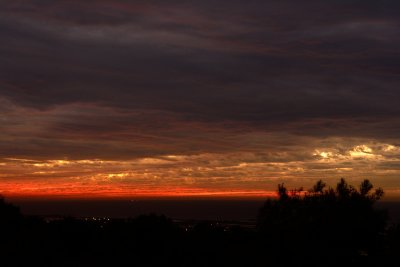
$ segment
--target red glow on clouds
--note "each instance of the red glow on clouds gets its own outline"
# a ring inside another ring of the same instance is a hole
[[[14,198],[77,198],[81,199],[114,198],[143,198],[188,197],[232,198],[263,198],[276,196],[276,192],[257,190],[252,191],[236,190],[228,190],[222,191],[197,188],[180,187],[150,188],[125,188],[117,186],[108,185],[102,186],[79,186],[73,183],[58,183],[48,184],[41,182],[23,182],[13,183],[2,183],[0,192],[7,197]]]

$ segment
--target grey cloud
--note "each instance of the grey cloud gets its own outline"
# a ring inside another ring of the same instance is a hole
[[[35,155],[41,146],[46,147],[53,154],[62,149],[64,154],[84,157],[103,156],[115,150],[121,155],[161,154],[165,151],[190,154],[206,151],[220,152],[235,144],[235,135],[228,133],[233,129],[282,135],[287,133],[300,139],[305,135],[316,138],[339,137],[361,137],[393,142],[398,138],[400,108],[397,103],[399,98],[398,55],[399,4],[395,1],[301,1],[228,1],[217,4],[211,1],[140,1],[133,3],[129,1],[39,1],[5,1],[0,22],[0,56],[0,96],[14,103],[17,108],[38,110],[52,115],[36,118],[36,129],[32,125],[31,118],[25,114],[14,115],[15,121],[6,121],[3,127],[13,129],[12,124],[16,121],[34,128],[29,137],[19,130],[20,144],[2,142],[2,151],[21,151],[15,154]],[[94,109],[76,115],[52,114],[56,110],[75,106],[93,105]],[[121,143],[104,145],[86,140],[107,138]],[[145,143],[125,149],[124,142]],[[242,143],[242,149],[251,149],[251,145]],[[167,143],[172,141],[178,149],[173,149]],[[117,111],[107,113],[103,108]]]

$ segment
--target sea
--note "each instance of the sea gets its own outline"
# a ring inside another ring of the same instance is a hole
[[[162,214],[170,218],[180,220],[203,220],[226,221],[247,221],[256,220],[258,212],[266,200],[256,199],[124,199],[112,200],[108,199],[102,200],[50,199],[45,200],[39,199],[32,199],[26,200],[17,199],[9,201],[20,207],[23,214],[46,217],[73,217],[84,218],[88,217],[109,218],[124,218],[135,217],[144,214]],[[388,210],[390,218],[390,223],[400,223],[400,201],[383,201],[376,204],[376,208]]]

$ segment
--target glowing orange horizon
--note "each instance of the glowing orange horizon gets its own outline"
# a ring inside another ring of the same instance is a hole
[[[289,189],[302,187],[309,188],[321,178],[333,187],[340,178],[349,178],[348,182],[356,186],[363,180],[369,178],[376,187],[381,187],[393,197],[400,198],[400,189],[395,182],[400,173],[396,166],[396,155],[400,154],[400,148],[384,143],[380,144],[368,143],[349,147],[348,151],[341,151],[333,148],[309,149],[307,160],[269,161],[252,153],[239,152],[228,154],[217,154],[205,153],[194,155],[169,155],[122,160],[85,159],[75,160],[66,158],[58,159],[6,158],[0,159],[0,193],[6,197],[31,198],[125,198],[194,197],[221,198],[226,197],[257,198],[276,197],[276,185],[284,182]],[[390,169],[382,166],[390,166],[394,167]]]
[[[91,187],[84,188],[78,187],[71,183],[58,185],[54,187],[48,185],[31,183],[22,183],[18,184],[12,183],[3,184],[0,194],[7,198],[82,198],[86,199],[111,198],[141,198],[188,197],[216,197],[220,198],[231,197],[259,198],[276,197],[277,195],[275,191],[259,190],[250,190],[246,191],[242,190],[208,190],[200,188],[173,187],[167,188],[137,189],[120,189],[122,188],[108,186],[95,188]]]

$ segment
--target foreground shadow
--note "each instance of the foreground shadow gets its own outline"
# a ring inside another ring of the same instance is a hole
[[[258,221],[259,234],[266,240],[273,240],[274,244],[270,248],[278,258],[284,258],[286,263],[298,264],[299,258],[310,266],[318,266],[322,264],[330,266],[336,266],[345,262],[365,264],[371,264],[371,258],[377,259],[383,244],[388,212],[374,209],[374,205],[383,195],[383,190],[379,188],[372,192],[373,185],[367,180],[363,181],[358,189],[347,184],[343,178],[335,188],[329,188],[325,189],[326,185],[322,181],[318,181],[311,190],[305,191],[298,189],[288,191],[283,184],[278,185],[278,192],[279,198],[275,200],[268,200],[260,210]]]
[[[322,181],[317,182],[312,189],[306,191],[302,189],[289,190],[282,184],[278,185],[278,198],[267,200],[259,212],[256,228],[245,224],[203,221],[178,222],[161,215],[143,215],[136,218],[119,219],[101,218],[47,218],[29,217],[21,215],[19,208],[0,198],[0,266],[179,266],[337,266],[341,265],[360,266],[398,266],[397,258],[400,252],[400,227],[396,225],[387,226],[387,212],[375,209],[375,204],[383,195],[383,191],[379,188],[375,190],[369,181],[365,180],[357,189],[349,185],[342,179],[335,188],[327,188]]]

